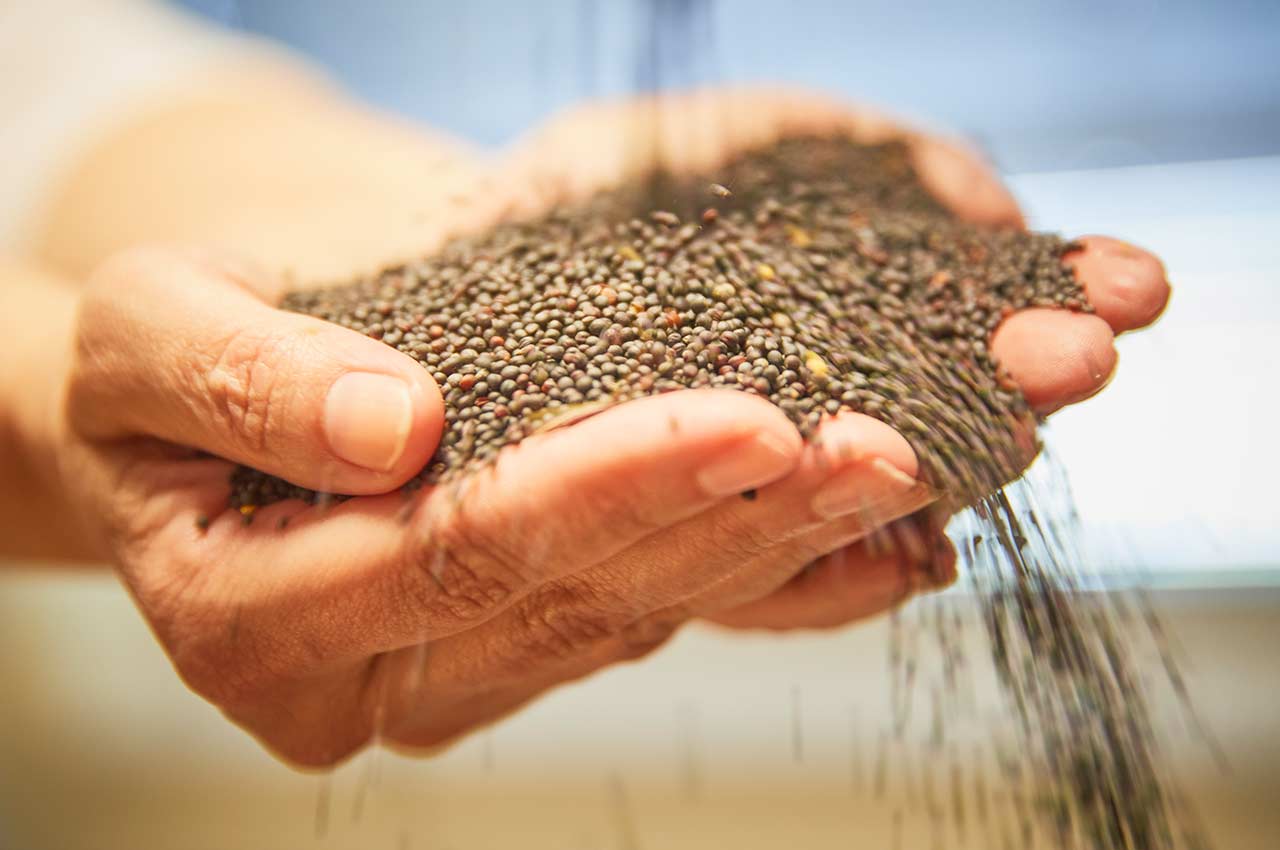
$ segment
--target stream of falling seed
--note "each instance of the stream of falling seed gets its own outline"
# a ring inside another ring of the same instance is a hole
[[[791,718],[791,745],[793,761],[801,764],[804,760],[804,748],[802,714],[801,690],[799,685],[793,685],[790,696]]]
[[[316,802],[313,824],[314,835],[317,840],[321,840],[327,837],[329,827],[332,792],[332,778],[330,774],[324,774],[318,778]]]
[[[997,770],[1000,844],[1028,848],[1044,842],[1054,847],[1159,850],[1208,846],[1202,828],[1176,782],[1162,770],[1161,743],[1150,712],[1151,688],[1139,674],[1135,660],[1145,640],[1157,649],[1165,687],[1185,706],[1189,724],[1195,728],[1187,686],[1175,663],[1167,635],[1144,593],[1127,596],[1106,588],[1079,548],[1079,526],[1057,460],[1047,453],[1041,464],[1055,488],[1046,493],[1043,480],[1023,480],[992,493],[954,524],[964,571],[983,624],[992,667],[1012,723],[1010,739],[994,734],[989,743]],[[942,828],[934,782],[939,750],[964,710],[942,712],[940,694],[952,692],[949,680],[964,652],[963,618],[942,610],[953,602],[945,599],[916,607],[917,626],[908,627],[906,611],[891,626],[888,656],[892,680],[901,684],[892,696],[896,714],[890,732],[903,741],[912,702],[924,698],[933,710],[921,730],[925,804],[937,847],[950,835],[963,843],[971,800],[980,835],[991,845],[990,790],[981,747],[970,761],[973,778],[967,785],[954,747],[950,755],[949,828]],[[904,634],[932,634],[936,658],[925,690],[906,685],[913,655],[926,647],[908,648]],[[915,780],[910,760],[892,762],[912,810]],[[965,705],[952,699],[947,708]]]
[[[858,720],[859,714],[857,705],[852,705],[849,710],[849,774],[851,791],[856,794],[861,794],[865,792],[863,757],[859,732],[859,725]]]
[[[620,850],[640,850],[640,846],[627,790],[621,775],[614,773],[609,777],[609,793]]]
[[[698,754],[699,714],[697,704],[691,702],[684,702],[677,706],[677,721],[679,725],[682,769],[682,781],[685,799],[690,802],[696,801],[701,794],[702,780]]]

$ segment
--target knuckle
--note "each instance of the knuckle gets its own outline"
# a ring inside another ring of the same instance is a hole
[[[464,512],[454,511],[449,520],[439,525],[428,547],[411,557],[411,568],[408,572],[411,598],[418,614],[441,618],[462,625],[472,625],[488,619],[508,604],[521,584],[515,554],[508,542],[497,537],[483,525],[465,517]]]
[[[577,583],[557,583],[541,589],[522,605],[520,621],[525,642],[536,656],[565,659],[590,651],[623,632],[635,618],[619,600],[613,600],[607,592]]]
[[[671,612],[661,612],[642,618],[624,628],[621,632],[615,659],[619,661],[633,661],[645,658],[667,643],[687,618],[682,615]]]
[[[801,537],[787,542],[783,548],[785,563],[799,568],[813,563],[845,544],[846,538],[857,538],[863,535],[862,527],[853,528],[847,527],[843,529],[832,529],[834,536],[824,539],[813,537]]]
[[[89,292],[101,294],[136,288],[146,285],[166,264],[173,264],[173,254],[158,246],[140,245],[116,252],[96,267],[89,280]]]
[[[716,556],[724,561],[739,564],[744,563],[777,546],[784,541],[785,537],[765,524],[745,522],[735,515],[717,517],[715,531],[710,538],[717,547]]]
[[[288,343],[286,339],[256,329],[246,328],[237,331],[213,344],[211,350],[199,352],[192,371],[199,385],[203,399],[207,399],[214,414],[234,440],[251,450],[258,451],[267,448],[277,424],[274,406],[284,386],[281,364],[288,358]]]
[[[77,403],[83,402],[87,412],[93,413],[92,406],[110,384],[109,378],[127,352],[122,351],[122,336],[119,329],[127,326],[129,294],[144,288],[153,276],[159,250],[150,248],[134,248],[113,255],[98,266],[90,276],[77,304],[74,328],[74,356],[68,382],[68,398],[73,410]]]
[[[607,523],[596,523],[612,535],[624,536],[628,539],[641,539],[666,528],[670,523],[662,516],[665,497],[660,494],[645,494],[628,487],[612,487],[606,492],[593,495],[593,513],[610,518]]]
[[[868,515],[861,512],[857,512],[831,522],[812,535],[803,535],[788,544],[788,548],[808,561],[817,559],[845,546],[864,538],[885,525],[873,515]]]

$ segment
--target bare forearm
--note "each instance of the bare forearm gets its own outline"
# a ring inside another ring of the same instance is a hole
[[[83,279],[108,256],[139,243],[176,243],[202,245],[243,256],[301,280],[332,280],[394,260],[419,255],[464,217],[453,199],[476,196],[468,184],[478,176],[478,159],[461,143],[370,111],[292,66],[256,63],[190,82],[181,95],[160,99],[88,148],[50,191],[32,228],[31,258],[74,279]]]
[[[78,516],[69,504],[59,470],[62,421],[58,408],[62,404],[76,300],[74,290],[58,277],[33,266],[0,262],[0,335],[5,350],[0,365],[0,558],[34,558],[81,562],[97,560],[99,554],[82,529]]]
[[[26,230],[32,236],[17,256],[0,260],[0,508],[0,557],[32,557],[86,560],[98,554],[79,526],[59,476],[60,406],[79,286],[110,256],[142,243],[172,243],[216,249],[302,281],[334,279],[404,256],[420,255],[445,233],[464,226],[464,210],[450,200],[464,194],[478,175],[477,159],[459,143],[364,110],[315,77],[285,62],[255,61],[193,81],[179,94],[160,98],[110,134],[89,144],[34,208]]]

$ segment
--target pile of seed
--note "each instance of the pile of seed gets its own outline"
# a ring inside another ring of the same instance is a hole
[[[436,380],[445,395],[446,427],[442,443],[417,483],[433,483],[490,461],[501,448],[550,423],[630,398],[689,387],[724,387],[754,393],[777,404],[807,437],[825,416],[847,409],[873,415],[895,426],[913,443],[929,478],[969,503],[1017,475],[1027,454],[1030,415],[1021,396],[1002,381],[986,346],[996,324],[1013,310],[1038,304],[1088,310],[1074,276],[1060,261],[1069,244],[1053,236],[977,229],[948,217],[917,182],[902,144],[863,146],[839,139],[804,138],[747,154],[710,175],[677,179],[668,176],[600,195],[586,204],[450,244],[439,255],[343,287],[290,295],[283,306],[366,333],[416,359]],[[235,476],[232,505],[249,508],[288,498],[315,499],[316,494],[245,469]]]
[[[1171,849],[1194,841],[1174,828],[1176,796],[1159,773],[1149,719],[1122,631],[1095,600],[1084,601],[1071,572],[1076,563],[1054,526],[1012,506],[1001,487],[1019,475],[1033,448],[1035,418],[987,350],[992,331],[1012,311],[1035,305],[1088,311],[1080,286],[1061,258],[1073,245],[1053,236],[976,228],[955,220],[923,190],[900,143],[864,146],[839,138],[798,138],[745,154],[709,175],[652,177],[534,221],[506,224],[477,237],[454,241],[436,255],[338,288],[291,294],[283,306],[363,332],[417,359],[442,388],[447,418],[442,443],[413,485],[443,483],[490,463],[501,449],[534,432],[631,398],[692,387],[722,387],[760,395],[775,404],[809,437],[825,417],[850,409],[882,419],[905,435],[920,458],[922,475],[957,504],[977,505],[968,519],[983,531],[966,539],[961,558],[973,579],[993,663],[1023,741],[1014,760],[1005,759],[1009,798],[1023,800],[1022,776],[1040,777],[1033,799],[1018,809],[1024,845],[1030,845],[1034,818],[1060,847]],[[233,475],[231,503],[249,518],[258,506],[290,498],[315,501],[320,495],[251,469]],[[946,517],[925,514],[894,526],[897,537]],[[914,660],[897,653],[898,677],[911,680]],[[943,629],[939,642],[945,654],[956,646]]]

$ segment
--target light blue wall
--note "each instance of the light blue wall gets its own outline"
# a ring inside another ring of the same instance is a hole
[[[701,60],[686,74],[668,69],[667,84],[711,79],[792,81],[879,102],[959,128],[984,144],[1008,171],[1252,155],[1280,151],[1280,2],[1156,0],[998,0],[990,2],[931,3],[914,0],[708,0],[711,39],[694,37]],[[587,95],[628,91],[637,87],[636,63],[652,0],[476,0],[450,3],[409,0],[178,0],[224,23],[277,38],[305,51],[368,100],[489,143],[504,142],[555,108]],[[655,0],[672,8],[697,0]]]

